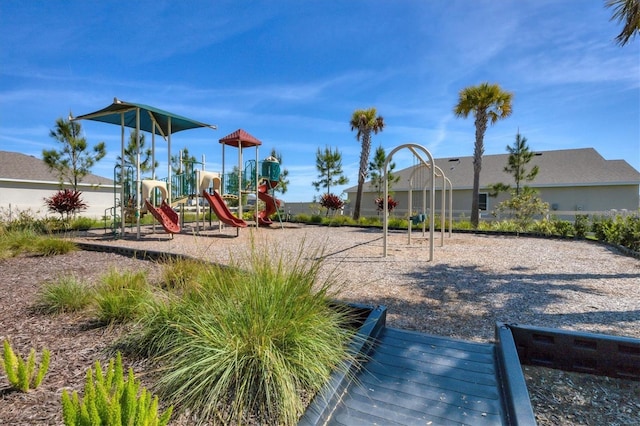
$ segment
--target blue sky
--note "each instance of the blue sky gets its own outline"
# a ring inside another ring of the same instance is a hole
[[[241,127],[263,142],[259,156],[264,159],[273,147],[281,153],[291,181],[284,201],[310,201],[317,193],[310,183],[318,178],[314,160],[317,148],[339,147],[350,186],[356,185],[360,146],[348,124],[354,109],[376,107],[387,123],[383,132],[373,137],[373,148],[381,145],[388,151],[407,142],[422,144],[436,157],[467,156],[473,153],[474,133],[473,118],[457,119],[452,111],[461,89],[487,81],[514,93],[513,115],[489,128],[485,136],[485,154],[503,154],[519,130],[534,151],[593,147],[607,159],[624,159],[640,170],[640,38],[621,48],[613,42],[620,29],[602,0],[559,0],[241,1],[20,1],[0,0],[0,149],[41,156],[42,150],[58,145],[48,136],[57,118],[89,113],[109,105],[114,98],[150,105],[203,122],[217,125],[219,130],[199,129],[173,134],[172,151],[186,146],[196,157],[206,156],[207,170],[220,170],[222,150],[218,140]],[[119,127],[90,121],[80,122],[90,145],[105,140],[109,153],[92,171],[110,178],[120,147]],[[409,154],[400,153],[394,158],[399,169],[413,164]],[[157,139],[157,157],[167,159],[166,144]],[[226,162],[237,161],[236,149],[226,148]],[[157,175],[167,176],[165,160]]]

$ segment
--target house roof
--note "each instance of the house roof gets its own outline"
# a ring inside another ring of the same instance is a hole
[[[33,156],[15,152],[4,151],[0,151],[0,181],[5,180],[12,180],[50,182],[59,182],[57,174],[51,171],[45,163],[40,159]],[[95,185],[112,185],[115,183],[110,179],[91,174],[87,174],[80,183]]]
[[[539,151],[527,167],[538,165],[540,170],[534,181],[526,184],[532,187],[580,186],[619,185],[640,185],[640,173],[624,160],[606,160],[593,148]],[[473,182],[473,156],[466,157],[451,157],[434,159],[435,164],[440,167],[451,181],[454,189],[471,189]],[[480,176],[480,188],[486,188],[492,184],[500,182],[513,185],[513,176],[503,171],[508,162],[509,153],[496,155],[484,155],[482,161],[482,168]],[[413,166],[398,171],[394,171],[394,175],[400,176],[400,181],[392,186],[395,191],[409,189],[409,179],[414,169]],[[428,182],[427,173],[418,171],[414,175],[414,189],[419,188]],[[368,180],[365,184],[364,191],[374,191]],[[353,192],[357,191],[357,185],[349,188],[344,192]],[[436,178],[436,186],[440,188],[440,181]]]

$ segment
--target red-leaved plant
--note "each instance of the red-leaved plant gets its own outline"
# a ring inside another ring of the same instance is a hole
[[[320,201],[320,205],[326,209],[336,211],[334,210],[342,209],[344,205],[344,201],[334,194],[327,193],[322,196]]]
[[[88,205],[81,200],[81,192],[69,189],[62,189],[52,196],[48,198],[44,198],[45,203],[49,211],[59,213],[62,219],[69,219],[69,216],[83,210],[87,209]]]
[[[387,201],[388,205],[388,211],[390,212],[399,204],[390,196],[389,196]],[[383,211],[384,207],[384,198],[380,197],[381,198],[376,198],[375,202],[377,206],[377,210],[379,211]]]

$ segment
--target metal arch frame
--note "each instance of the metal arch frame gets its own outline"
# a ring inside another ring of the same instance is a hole
[[[435,177],[442,177],[441,200],[441,230],[440,247],[444,247],[444,235],[446,227],[446,214],[447,210],[446,205],[446,190],[447,181],[449,184],[449,238],[452,234],[452,185],[450,180],[446,176],[442,168],[434,164],[435,172],[436,170]],[[422,165],[417,165],[411,173],[409,180],[409,214],[411,214],[412,204],[412,200],[413,180],[416,173],[420,170]],[[428,188],[426,182],[423,188],[423,204],[422,208],[423,212],[426,211],[426,193]],[[411,244],[411,226],[408,227],[408,244]],[[423,221],[423,237],[425,232],[425,226]],[[428,164],[426,164],[427,169],[432,167]]]
[[[435,200],[435,168],[429,166],[429,164],[435,164],[432,154],[428,150],[422,146],[414,143],[407,143],[394,148],[388,155],[384,165],[384,180],[385,184],[383,206],[383,257],[387,257],[388,217],[388,195],[389,191],[388,184],[388,167],[395,153],[402,149],[409,149],[420,162],[429,168],[431,174],[430,210],[434,212]],[[433,261],[434,249],[434,245],[433,232],[435,223],[433,214],[429,217],[430,226],[429,261]],[[419,150],[426,155],[429,161],[427,161],[416,151]]]

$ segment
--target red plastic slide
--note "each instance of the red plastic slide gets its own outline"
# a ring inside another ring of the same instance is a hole
[[[179,218],[177,214],[164,200],[159,208],[154,207],[152,203],[148,200],[145,200],[145,204],[147,209],[162,226],[167,233],[175,234],[180,232]]]
[[[263,182],[258,188],[258,196],[261,201],[265,202],[265,210],[259,211],[258,214],[258,221],[260,225],[270,225],[274,223],[270,218],[271,215],[277,211],[277,209],[280,207],[281,201],[273,197],[268,194],[269,184]]]
[[[220,221],[230,226],[237,227],[247,227],[247,223],[245,221],[234,216],[228,208],[225,202],[222,198],[218,192],[214,191],[213,194],[209,194],[206,190],[203,190],[203,197],[206,199]]]

